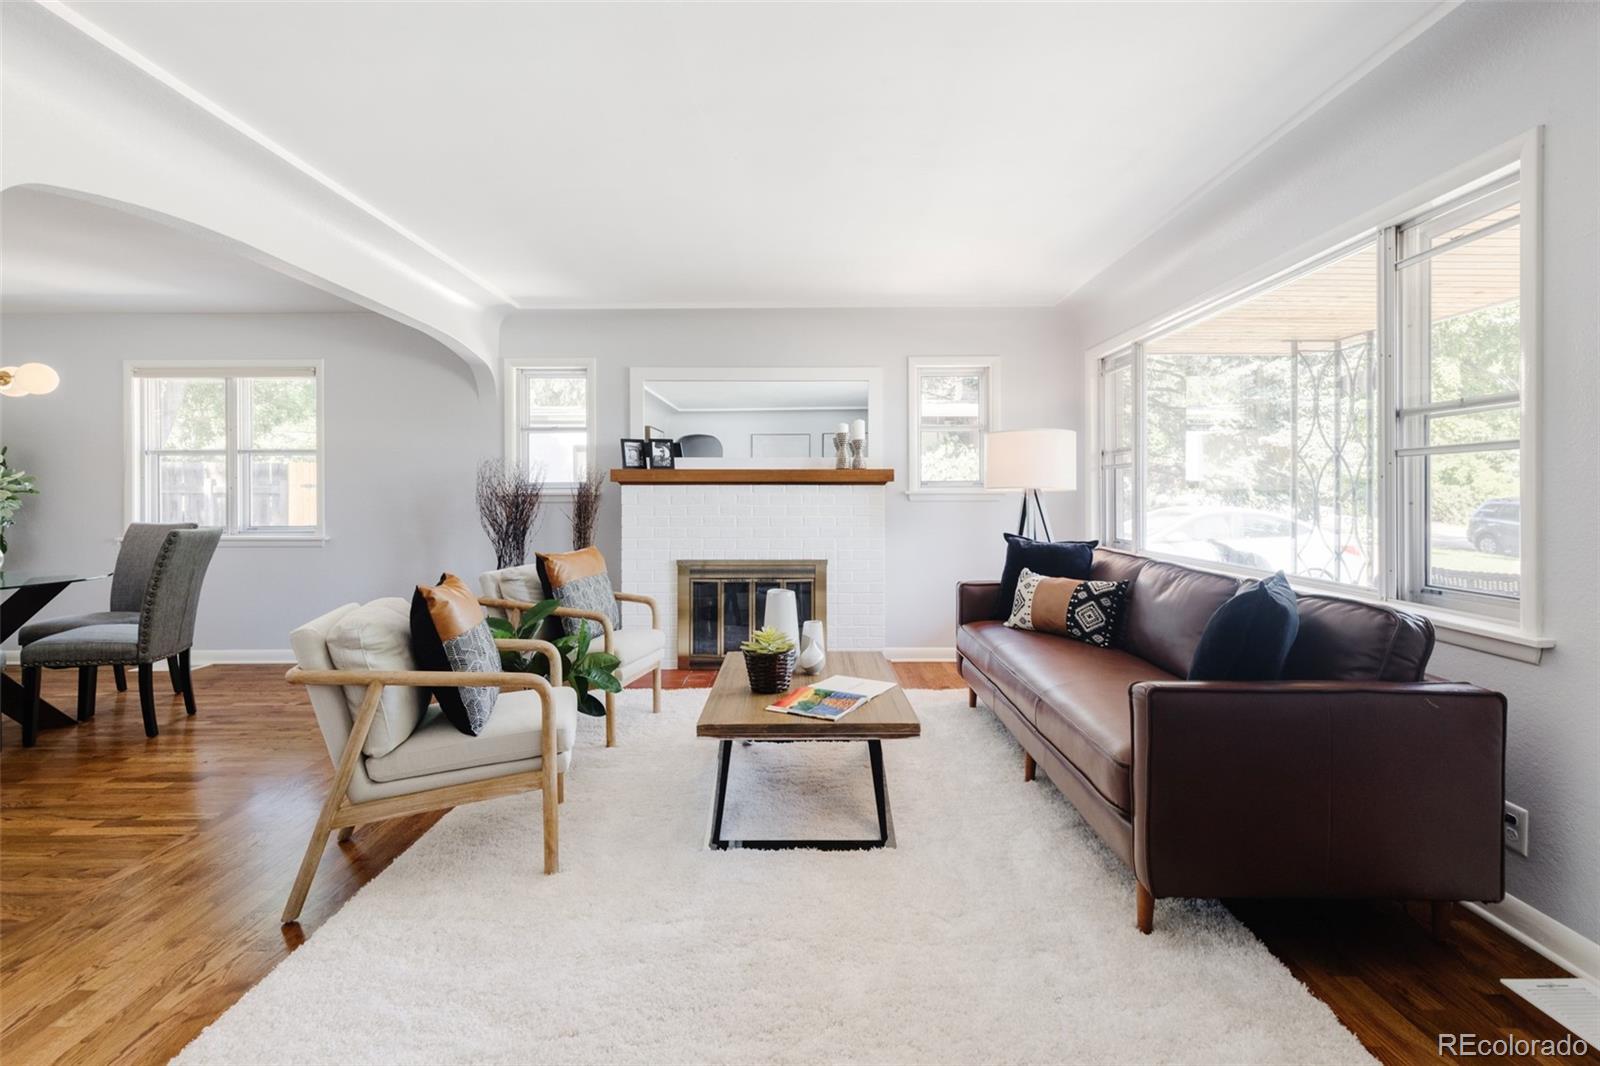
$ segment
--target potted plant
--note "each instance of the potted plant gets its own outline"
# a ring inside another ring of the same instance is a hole
[[[614,673],[621,661],[614,654],[590,650],[591,635],[588,627],[583,627],[575,634],[565,634],[552,642],[564,657],[563,682],[577,693],[577,709],[582,713],[596,717],[605,717],[605,704],[593,692],[619,692],[622,686]],[[503,618],[488,618],[487,622],[496,639],[537,639],[545,622],[560,604],[554,598],[544,600],[523,611],[516,627]],[[546,654],[501,651],[502,667],[509,671],[531,673],[548,678],[551,672]]]
[[[7,545],[5,533],[13,523],[22,503],[22,496],[38,494],[34,477],[11,466],[7,458],[7,448],[0,445],[0,568],[3,568]]]
[[[739,646],[744,656],[751,692],[763,694],[785,692],[791,686],[796,657],[795,643],[786,633],[774,628],[762,628]]]

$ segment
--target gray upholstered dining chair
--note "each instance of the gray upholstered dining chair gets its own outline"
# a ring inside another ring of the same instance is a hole
[[[125,530],[113,571],[108,610],[56,617],[28,623],[17,632],[19,646],[68,630],[91,625],[137,623],[153,569],[167,534],[174,529],[195,529],[197,523],[132,523]],[[125,667],[119,663],[113,666],[117,691],[126,691]],[[181,691],[179,665],[174,658],[168,664],[175,693]]]
[[[137,667],[141,709],[147,737],[158,736],[153,689],[153,664],[163,659],[175,664],[174,688],[182,693],[187,714],[196,714],[190,662],[198,603],[205,574],[220,539],[220,528],[173,528],[164,535],[156,553],[134,622],[95,622],[36,638],[21,647],[22,682],[29,695],[23,731],[25,747],[35,742],[42,669],[78,669],[80,673],[78,720],[93,718],[94,677],[98,666]]]

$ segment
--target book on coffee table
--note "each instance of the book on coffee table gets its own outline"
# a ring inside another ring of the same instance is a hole
[[[771,711],[833,721],[837,720],[866,703],[874,697],[897,687],[894,682],[836,675],[787,693],[765,709]]]

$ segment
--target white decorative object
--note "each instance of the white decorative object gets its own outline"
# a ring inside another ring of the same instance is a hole
[[[820,620],[810,619],[803,623],[801,630],[800,650],[796,665],[797,671],[807,674],[814,674],[818,672],[825,660],[825,654],[823,624]]]
[[[847,456],[847,448],[848,438],[846,433],[842,431],[833,435],[832,439],[836,453],[836,469],[845,469],[850,465]]]
[[[776,629],[788,636],[795,645],[799,646],[800,634],[796,594],[791,589],[772,589],[767,592],[762,626],[765,628]]]

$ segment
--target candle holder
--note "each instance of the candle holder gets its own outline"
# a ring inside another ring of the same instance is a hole
[[[849,463],[847,456],[847,443],[848,439],[846,433],[835,433],[831,436],[836,450],[836,469],[844,469],[848,467]]]
[[[864,467],[865,439],[854,439],[849,441],[849,447],[851,455],[850,466],[855,469],[860,469]]]

